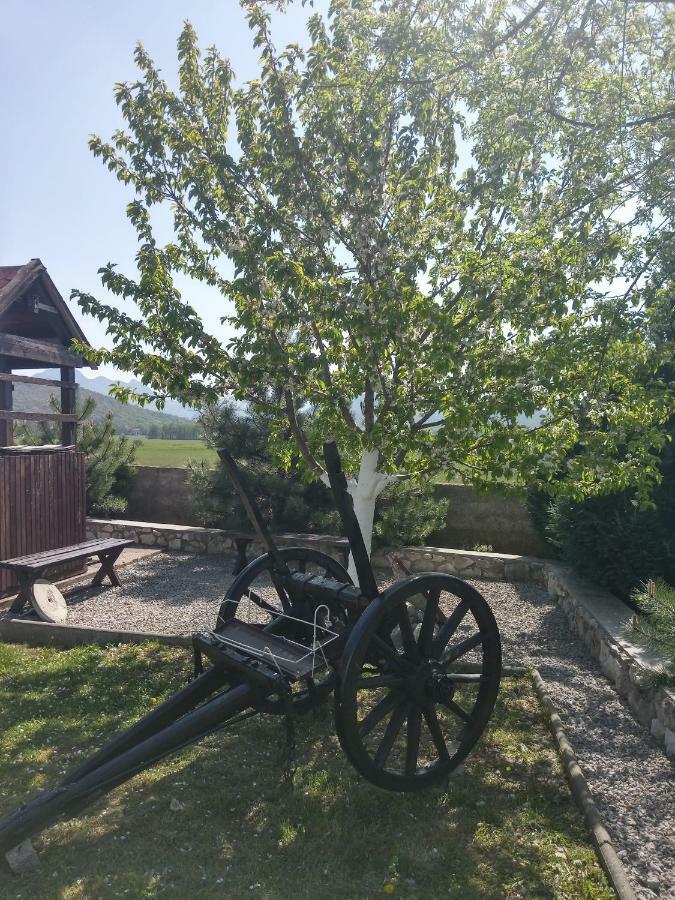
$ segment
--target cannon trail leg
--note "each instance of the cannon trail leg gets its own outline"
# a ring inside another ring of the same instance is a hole
[[[172,724],[75,781],[61,784],[54,789],[46,790],[0,823],[0,853],[5,853],[26,839],[64,817],[72,817],[92,802],[139,772],[178,750],[216,730],[230,718],[249,707],[260,698],[260,692],[247,685],[239,685],[188,713]]]
[[[192,710],[215,691],[227,683],[227,675],[221,667],[213,666],[153,710],[128,729],[115,736],[99,750],[67,773],[61,781],[61,785],[75,782],[132,747],[160,732],[183,715]]]

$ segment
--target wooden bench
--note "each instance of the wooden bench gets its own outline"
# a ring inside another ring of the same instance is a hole
[[[297,546],[322,548],[328,547],[335,551],[339,554],[344,566],[347,567],[350,549],[348,539],[331,535],[299,534],[286,533],[288,534],[274,534],[273,538],[280,548],[287,546]],[[251,532],[224,530],[224,534],[234,541],[237,552],[234,568],[231,573],[237,576],[248,564],[247,556],[249,545],[258,538]]]
[[[69,546],[39,552],[7,560],[0,560],[0,567],[15,573],[18,578],[20,587],[19,594],[10,609],[16,613],[21,611],[26,603],[30,602],[31,592],[33,584],[55,566],[96,555],[101,564],[91,583],[94,586],[101,585],[106,575],[114,587],[121,584],[115,569],[115,564],[123,549],[134,544],[132,539],[96,539]]]

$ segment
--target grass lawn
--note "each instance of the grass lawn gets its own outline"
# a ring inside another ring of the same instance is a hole
[[[343,756],[334,735],[329,706],[297,722],[297,768],[292,788],[280,779],[284,725],[273,717],[256,717],[212,737],[120,787],[79,818],[55,826],[34,841],[42,862],[39,870],[19,876],[0,873],[0,898],[279,898],[364,898],[393,896],[405,898],[612,898],[570,794],[528,679],[505,682],[492,727],[460,775],[441,788],[415,795],[387,794],[360,779]],[[64,651],[0,644],[0,815],[8,813],[42,787],[52,784],[73,762],[185,682],[190,666],[185,654],[152,645],[104,649],[87,647]],[[185,806],[172,812],[172,797]]]
[[[166,467],[175,467],[184,468],[189,460],[198,461],[203,460],[213,465],[217,463],[217,453],[201,440],[169,440],[142,438],[136,454],[136,464],[140,465]]]

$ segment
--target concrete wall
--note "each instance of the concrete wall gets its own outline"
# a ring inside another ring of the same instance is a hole
[[[136,466],[130,483],[129,504],[127,512],[128,519],[168,524],[191,525],[195,524],[192,493],[188,478],[188,470],[183,468]]]
[[[539,556],[546,555],[546,551],[532,524],[524,502],[520,498],[494,494],[480,494],[471,486],[447,484],[438,484],[435,495],[447,499],[448,506],[444,528],[429,538],[429,543],[436,546],[470,550],[479,545],[489,545],[494,552]]]
[[[515,497],[477,494],[471,486],[440,484],[436,489],[437,496],[448,503],[445,527],[428,540],[435,545],[470,550],[479,545],[489,545],[495,552],[542,556],[545,550],[531,524],[524,503]],[[167,524],[196,525],[191,489],[187,469],[138,466],[132,479],[127,517],[132,520]]]

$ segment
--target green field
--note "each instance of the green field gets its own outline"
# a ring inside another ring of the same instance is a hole
[[[188,460],[197,461],[203,460],[213,465],[217,463],[217,456],[215,451],[200,440],[169,440],[142,438],[137,452],[135,461],[137,465],[185,468]]]

